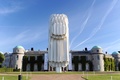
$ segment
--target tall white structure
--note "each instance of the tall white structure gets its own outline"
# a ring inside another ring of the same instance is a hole
[[[93,70],[98,71],[104,71],[104,58],[103,60],[104,57],[102,49],[100,46],[94,46],[91,51],[93,59],[93,61],[92,59],[94,67]]]
[[[15,46],[17,47],[13,48],[13,52],[12,57],[13,59],[12,64],[14,65],[12,65],[14,69],[22,69],[22,62],[25,50],[22,46]]]
[[[68,23],[68,19],[66,15],[64,14],[55,14],[51,15],[50,21],[49,34],[49,46],[48,50],[49,60],[48,58],[49,62],[49,66],[54,67],[55,67],[57,73],[58,72],[62,72],[62,67],[66,67],[68,65],[69,61],[69,34]]]

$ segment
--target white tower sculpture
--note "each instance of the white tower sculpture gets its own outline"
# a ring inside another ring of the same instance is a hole
[[[69,61],[69,34],[68,23],[68,19],[66,15],[64,14],[55,14],[51,15],[50,21],[49,34],[49,46],[48,50],[49,60],[48,58],[49,62],[49,66],[54,67],[55,67],[57,73],[58,71],[59,73],[62,72],[62,67],[66,67],[68,65]]]

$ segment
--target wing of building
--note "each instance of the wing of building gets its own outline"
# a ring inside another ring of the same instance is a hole
[[[103,52],[102,48],[99,46],[95,46],[89,50],[86,48],[84,50],[80,51],[69,51],[69,63],[67,67],[62,67],[62,70],[65,71],[65,70],[68,71],[109,71],[120,70],[120,53],[116,52],[111,53],[113,54],[103,53]],[[22,69],[24,71],[55,71],[55,67],[49,66],[48,61],[48,53],[47,49],[46,51],[34,50],[32,47],[31,50],[26,50],[21,46],[15,46],[17,47],[13,48],[13,53],[5,53],[4,56],[5,54],[5,59],[2,65],[6,67],[17,69]]]

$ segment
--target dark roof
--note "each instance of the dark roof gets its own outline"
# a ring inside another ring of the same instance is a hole
[[[90,54],[92,52],[88,51],[70,51],[70,53],[74,53],[81,54],[85,53],[86,54]]]
[[[45,51],[28,51],[24,53],[26,54],[24,55],[39,55],[44,54],[49,52]]]

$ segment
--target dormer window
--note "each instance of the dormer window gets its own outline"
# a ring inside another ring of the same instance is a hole
[[[18,48],[16,51],[17,52],[19,52]]]
[[[99,50],[96,51],[99,52]]]

